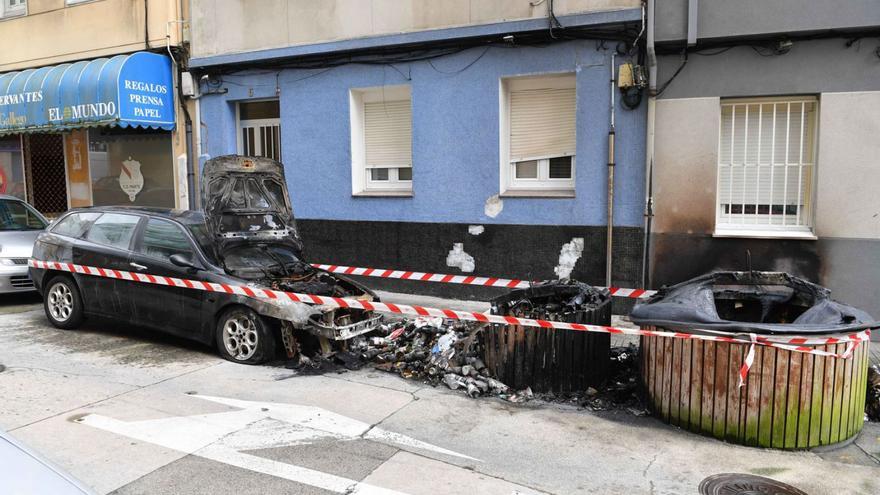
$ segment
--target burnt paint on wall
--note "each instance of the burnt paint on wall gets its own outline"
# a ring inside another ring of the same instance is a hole
[[[751,254],[751,267],[756,270],[784,271],[830,289],[834,299],[866,311],[876,318],[880,315],[880,279],[880,240],[862,239],[820,238],[816,240],[723,238],[702,235],[655,233],[651,242],[650,289],[678,283],[702,274],[718,270],[748,270],[748,250]],[[880,339],[880,332],[875,332],[874,339]]]
[[[652,255],[651,275],[651,286],[656,287],[678,283],[703,274],[719,270],[749,270],[749,252],[752,269],[766,271],[784,271],[813,282],[822,284],[821,275],[821,260],[816,241],[808,240],[721,238],[704,235],[668,234],[653,234],[651,248]]]
[[[446,258],[454,243],[463,243],[464,251],[474,257],[476,269],[469,275],[504,277],[531,280],[555,279],[554,268],[558,265],[561,246],[577,237],[584,237],[585,251],[574,267],[571,277],[590,284],[604,285],[606,228],[594,226],[554,226],[485,224],[483,233],[474,236],[468,233],[468,224],[448,223],[382,222],[319,220],[298,220],[298,226],[305,244],[305,256],[310,262],[427,272],[461,274],[459,269],[446,266]],[[640,280],[643,229],[634,227],[615,227],[613,274],[615,285],[635,288]],[[363,277],[362,282],[373,288],[437,296],[486,300],[501,294],[506,290],[465,285],[426,283]]]

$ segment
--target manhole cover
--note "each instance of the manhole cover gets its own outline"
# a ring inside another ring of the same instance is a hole
[[[787,484],[772,479],[754,475],[733,473],[724,473],[710,476],[701,481],[698,492],[703,495],[808,495],[804,492]]]

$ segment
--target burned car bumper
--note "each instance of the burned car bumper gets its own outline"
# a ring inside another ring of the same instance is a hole
[[[346,317],[341,324],[339,319],[334,317],[335,311],[331,310],[319,315],[314,315],[309,318],[309,324],[305,329],[317,336],[337,341],[350,339],[377,329],[381,323],[382,319],[382,315],[374,315],[370,312],[361,320],[345,324],[344,321],[351,321],[351,317]]]

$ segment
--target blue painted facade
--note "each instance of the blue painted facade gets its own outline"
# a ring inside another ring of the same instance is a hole
[[[576,40],[539,47],[506,47],[474,48],[438,59],[393,65],[348,65],[321,70],[277,69],[222,75],[222,86],[228,93],[203,95],[201,101],[202,154],[215,156],[237,152],[235,107],[238,102],[253,99],[279,98],[281,110],[282,155],[296,216],[301,219],[480,224],[596,226],[606,225],[607,135],[609,128],[610,50],[598,50],[596,41]],[[494,219],[484,214],[485,200],[500,193],[499,134],[500,80],[506,77],[566,72],[576,73],[577,113],[576,189],[574,198],[503,198],[504,210]],[[352,197],[349,90],[399,84],[412,85],[413,197]],[[616,111],[617,146],[614,226],[641,227],[644,218],[645,104],[631,111],[618,104]]]

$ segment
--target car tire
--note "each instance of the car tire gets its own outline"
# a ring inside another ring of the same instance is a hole
[[[254,365],[262,363],[274,356],[276,341],[267,320],[249,308],[242,306],[236,306],[223,312],[218,320],[216,331],[216,341],[219,353],[223,358],[236,363]]]
[[[64,275],[56,275],[45,285],[46,289],[43,295],[44,308],[46,316],[53,326],[63,329],[74,329],[80,326],[84,318],[83,303],[77,285],[71,277]]]

